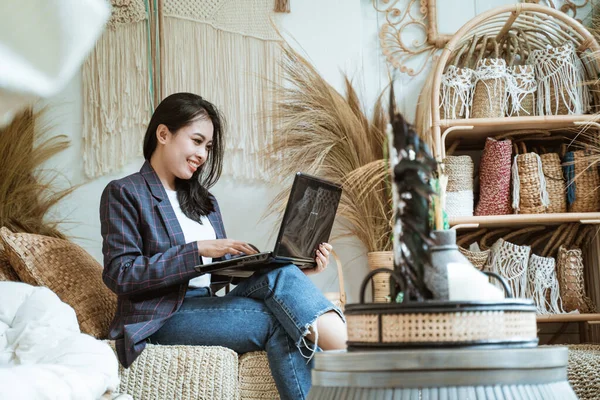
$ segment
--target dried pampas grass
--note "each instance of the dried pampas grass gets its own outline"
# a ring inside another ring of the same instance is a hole
[[[49,138],[45,137],[50,129],[48,126],[36,126],[42,111],[35,113],[31,110],[26,110],[15,117],[11,123],[0,130],[0,171],[2,171],[0,178],[0,226],[4,226],[14,232],[23,232],[32,233],[61,238],[65,237],[57,228],[59,221],[52,221],[48,216],[48,211],[62,199],[73,191],[74,187],[63,190],[58,190],[53,187],[55,176],[49,176],[40,168],[45,162],[65,149],[70,145],[66,136],[61,135]]]
[[[339,93],[321,77],[317,70],[304,58],[284,43],[282,62],[284,77],[282,85],[275,88],[276,112],[273,116],[275,129],[273,145],[265,155],[273,169],[272,176],[279,176],[286,187],[273,202],[268,212],[282,212],[290,190],[291,179],[298,170],[343,184],[343,193],[337,215],[343,229],[340,236],[355,236],[364,244],[368,251],[387,251],[392,249],[391,233],[392,207],[390,175],[385,161],[386,135],[387,116],[379,98],[369,121],[350,80],[345,76],[345,97]]]

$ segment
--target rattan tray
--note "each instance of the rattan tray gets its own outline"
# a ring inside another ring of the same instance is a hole
[[[366,277],[361,289],[361,304],[348,304],[345,311],[348,330],[348,351],[359,350],[389,348],[448,347],[484,347],[488,348],[515,347],[534,347],[538,344],[536,318],[536,308],[532,300],[524,299],[513,299],[511,294],[507,290],[507,300],[494,302],[406,301],[402,303],[374,304],[364,304],[364,293],[367,283],[378,272],[391,272],[387,270],[374,270]],[[395,279],[399,279],[398,275],[394,273]]]

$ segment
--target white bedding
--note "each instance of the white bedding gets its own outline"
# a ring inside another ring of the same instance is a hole
[[[0,399],[30,399],[93,400],[101,398],[108,391],[113,391],[118,384],[118,362],[111,348],[105,343],[80,332],[75,313],[71,307],[63,302],[49,289],[15,282],[0,282]]]

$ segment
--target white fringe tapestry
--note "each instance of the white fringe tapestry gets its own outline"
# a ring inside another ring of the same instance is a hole
[[[112,15],[105,31],[83,66],[83,130],[82,145],[84,172],[88,178],[94,178],[121,169],[125,164],[141,154],[144,133],[152,111],[152,95],[150,70],[148,16],[144,0],[133,0],[125,2],[118,0],[112,0]]]
[[[559,284],[556,272],[556,263],[554,258],[548,257],[541,257],[531,253],[528,266],[528,278],[527,297],[533,299],[536,305],[538,314],[553,314],[564,313],[560,296]]]
[[[529,246],[520,246],[509,242],[502,239],[498,239],[491,248],[490,263],[489,270],[498,274],[506,279],[512,291],[515,298],[526,298],[527,284],[528,279],[527,274],[527,270],[528,262],[531,250]],[[503,286],[496,282],[495,283],[500,289]]]
[[[528,64],[534,65],[535,72],[538,83],[537,100],[537,115],[546,115],[584,114],[589,108],[590,95],[588,87],[580,84],[585,81],[584,67],[571,42],[567,42],[562,46],[532,51],[528,59]]]
[[[162,43],[164,54],[161,61],[162,81],[162,97],[181,91],[195,92],[213,103],[224,113],[227,123],[226,156],[224,160],[224,174],[238,178],[268,180],[267,165],[258,156],[272,141],[272,125],[263,116],[269,114],[266,107],[273,107],[270,83],[279,83],[280,76],[278,64],[280,52],[278,44],[279,38],[269,19],[273,12],[273,0],[251,0],[244,1],[222,0],[194,2],[187,0],[165,0],[163,8],[164,24]]]

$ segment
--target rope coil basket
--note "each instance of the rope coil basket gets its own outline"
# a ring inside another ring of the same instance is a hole
[[[557,153],[547,153],[541,155],[542,168],[546,183],[546,187],[549,202],[547,212],[550,213],[562,213],[567,212],[565,183],[560,158]]]
[[[568,207],[570,212],[597,212],[600,208],[600,192],[597,190],[600,185],[600,177],[596,165],[590,165],[586,159],[585,152],[581,150],[571,152],[566,152],[564,160],[565,175],[567,179],[567,199]]]
[[[446,189],[446,210],[448,217],[473,216],[473,185],[474,165],[471,156],[447,156],[444,161],[445,172],[448,177],[448,181]]]
[[[537,345],[537,337],[535,307],[530,300],[517,300],[511,298],[510,290],[502,278],[492,273],[486,273],[501,281],[508,298],[502,302],[468,302],[434,301],[412,302],[406,300],[406,294],[402,303],[376,304],[365,304],[364,298],[366,286],[372,277],[380,273],[388,273],[387,269],[379,269],[370,272],[362,283],[360,304],[351,304],[347,306],[346,313],[348,332],[348,351],[370,348],[450,347],[462,346],[529,347]],[[400,276],[395,271],[390,274],[404,292],[404,284]]]
[[[511,214],[512,210],[510,202],[510,191],[511,169],[512,143],[509,139],[500,141],[487,137],[481,160],[480,167],[480,198],[475,211],[475,215],[500,215]]]

